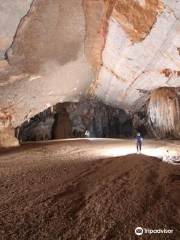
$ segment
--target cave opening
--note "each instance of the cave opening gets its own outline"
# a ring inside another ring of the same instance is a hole
[[[76,102],[66,101],[68,102],[58,103],[53,106],[48,108],[29,119],[16,128],[15,135],[19,142],[51,140],[59,139],[78,138],[83,138],[87,137],[96,138],[131,138],[135,137],[136,133],[140,132],[142,136],[146,138],[169,139],[179,139],[179,127],[180,129],[179,120],[180,116],[179,111],[179,96],[177,93],[176,89],[170,88],[159,88],[151,93],[148,101],[138,112],[128,113],[121,108],[106,104],[96,98],[86,97],[82,97]]]
[[[143,113],[138,113],[137,116],[136,123],[134,123],[134,118],[123,110],[118,108],[107,105],[98,100],[94,99],[82,99],[78,102],[70,102],[58,103],[52,107],[50,107],[43,111],[26,121],[20,126],[16,128],[15,134],[21,144],[23,142],[34,141],[38,141],[59,139],[76,138],[82,138],[87,137],[87,131],[88,133],[88,137],[97,138],[130,138],[134,137],[137,131],[141,132],[143,136],[147,135],[146,125],[143,125],[145,116]]]

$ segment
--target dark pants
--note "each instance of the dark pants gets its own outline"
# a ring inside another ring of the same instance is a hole
[[[142,142],[141,141],[137,141],[137,151],[141,151],[142,146]]]

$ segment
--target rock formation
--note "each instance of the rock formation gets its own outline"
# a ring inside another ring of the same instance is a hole
[[[3,60],[4,58],[4,56],[7,50],[11,45],[13,41],[13,38],[15,34],[20,21],[28,11],[32,2],[32,0],[27,0],[23,1],[19,0],[15,0],[11,1],[12,0],[7,0],[5,1],[1,1],[0,4],[0,52],[0,59]]]
[[[73,137],[73,134],[72,123],[71,123],[69,115],[67,111],[67,105],[70,105],[67,103],[63,103],[61,104],[57,104],[54,108],[56,113],[54,117],[55,119],[54,125],[52,127],[52,138],[54,139],[71,138]]]
[[[0,22],[0,111],[2,115],[6,112],[10,117],[10,129],[16,127],[48,107],[60,102],[71,102],[78,101],[81,96],[87,94],[100,99],[106,103],[120,108],[132,114],[139,111],[142,107],[146,105],[152,92],[161,87],[172,87],[178,89],[180,85],[180,56],[179,52],[180,46],[180,2],[175,0],[168,1],[164,0],[84,0],[36,0],[12,1],[8,0],[0,4],[1,8]],[[1,139],[6,130],[1,127]],[[3,125],[4,118],[0,116],[1,126]],[[5,17],[10,16],[5,26]],[[159,122],[163,129],[165,123]]]
[[[16,136],[21,142],[30,141],[45,140],[56,139],[80,137],[85,137],[86,130],[88,130],[91,137],[114,137],[129,137],[133,136],[133,131],[141,129],[143,124],[136,126],[135,125],[133,129],[132,117],[127,114],[124,110],[107,105],[100,101],[92,99],[81,98],[79,102],[75,103],[60,103],[55,106],[54,107],[52,112],[48,109],[25,122],[20,126],[16,130]]]
[[[85,131],[88,130],[91,137],[127,137],[133,135],[132,124],[132,118],[128,115],[121,109],[106,105],[102,102],[94,99],[80,99],[80,103],[70,103],[66,108],[70,118],[73,132],[79,136],[85,136]]]
[[[151,94],[151,95],[148,108],[148,113],[150,126],[152,127],[154,135],[157,137],[163,138],[168,137],[176,137],[176,138],[180,137],[180,105],[177,93],[176,93],[175,89],[171,88],[161,88],[156,90]]]
[[[49,108],[44,111],[36,115],[28,121],[25,121],[22,125],[17,127],[16,130],[16,137],[20,142],[31,141],[35,141],[48,140],[52,139],[52,127],[54,123],[54,113],[52,108]]]
[[[0,146],[2,146],[7,147],[12,145],[13,146],[19,145],[18,144],[18,142],[16,138],[15,137],[15,133],[11,125],[11,116],[5,111],[1,111],[0,114]]]

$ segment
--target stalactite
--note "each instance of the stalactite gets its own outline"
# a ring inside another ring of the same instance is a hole
[[[148,120],[151,127],[155,136],[159,138],[172,137],[176,138],[180,138],[180,106],[178,96],[175,89],[173,88],[164,87],[156,90],[152,92],[149,103],[148,108]]]

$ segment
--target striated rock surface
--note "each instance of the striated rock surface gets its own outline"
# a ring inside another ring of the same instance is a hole
[[[148,113],[150,126],[151,126],[155,136],[160,138],[171,137],[176,137],[176,138],[180,137],[180,104],[177,93],[176,92],[173,88],[160,88],[155,91],[151,94],[150,101],[148,107]]]
[[[31,141],[35,141],[48,140],[52,139],[52,127],[54,123],[54,113],[52,108],[49,108],[44,111],[38,114],[32,118],[28,121],[26,121],[20,126],[16,128],[16,137],[20,142]]]
[[[140,110],[149,100],[150,93],[161,87],[174,87],[177,91],[180,86],[180,2],[175,0],[70,0],[33,0],[22,1],[16,0],[12,4],[10,0],[0,3],[0,30],[0,84],[0,112],[6,110],[11,117],[11,126],[16,127],[36,114],[59,102],[78,101],[81,96],[87,94],[97,97],[106,103],[123,109],[128,112],[135,112]]]

